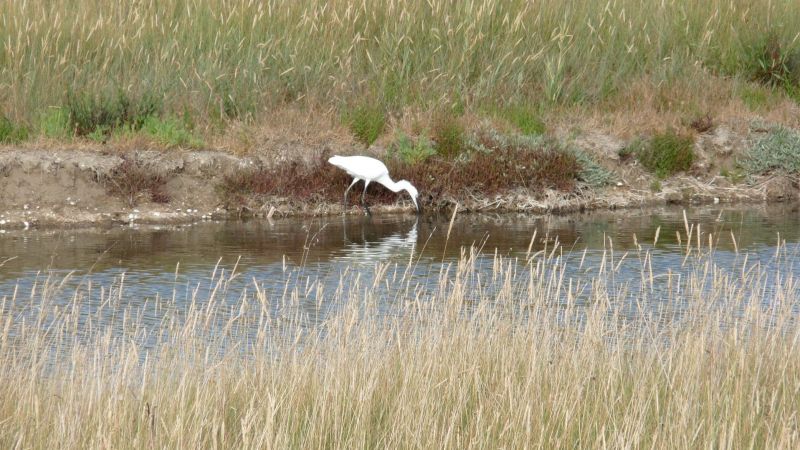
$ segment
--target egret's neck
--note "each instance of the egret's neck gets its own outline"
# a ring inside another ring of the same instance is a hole
[[[387,188],[396,193],[404,189],[404,185],[400,183],[395,182],[387,175],[378,180],[378,181]]]

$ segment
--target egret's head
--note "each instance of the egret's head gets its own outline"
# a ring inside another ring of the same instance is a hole
[[[343,159],[342,157],[338,155],[334,155],[328,159],[328,162],[333,165],[340,168],[343,168]]]
[[[397,183],[399,185],[408,192],[416,208],[417,213],[421,213],[421,208],[419,204],[417,199],[418,195],[418,191],[412,184],[405,180],[402,180]]]

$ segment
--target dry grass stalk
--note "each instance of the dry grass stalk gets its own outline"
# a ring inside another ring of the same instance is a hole
[[[715,249],[690,249],[684,273],[653,274],[648,248],[638,247],[642,282],[617,286],[613,279],[622,262],[610,246],[590,276],[581,280],[564,278],[565,261],[556,246],[520,262],[495,256],[492,274],[480,273],[477,252],[466,248],[460,260],[442,270],[439,288],[427,291],[410,280],[390,278],[386,266],[375,267],[375,283],[349,277],[335,291],[313,283],[272,293],[256,282],[243,293],[229,292],[236,274],[219,268],[204,287],[187,297],[131,299],[122,280],[100,291],[85,282],[72,290],[70,279],[43,277],[27,298],[20,292],[0,302],[0,442],[4,448],[334,448],[415,447],[432,448],[633,447],[666,448],[748,447],[794,448],[798,443],[800,366],[797,280],[777,274],[791,265],[787,252],[777,253],[777,267],[744,261],[743,267],[725,271],[706,257]]]

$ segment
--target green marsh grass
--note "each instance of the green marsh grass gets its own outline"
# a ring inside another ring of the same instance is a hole
[[[688,2],[677,0],[572,1],[568,7],[558,0],[528,1],[365,0],[341,2],[306,0],[293,2],[241,0],[168,0],[103,4],[89,0],[57,0],[49,2],[24,1],[6,2],[0,13],[0,96],[4,114],[15,122],[34,123],[45,109],[63,105],[66,92],[81,94],[122,90],[128,94],[150,94],[163,99],[164,113],[181,114],[185,109],[205,124],[232,119],[250,120],[287,103],[336,109],[353,102],[388,105],[394,109],[413,106],[428,110],[444,105],[470,110],[480,105],[559,104],[592,104],[614,96],[639,80],[651,78],[655,86],[677,79],[691,79],[700,73],[738,77],[742,79],[793,80],[800,24],[800,6],[797,2],[761,0],[744,3],[731,0]]]
[[[461,259],[441,268],[439,288],[425,291],[407,275],[389,276],[388,265],[376,264],[374,283],[351,278],[330,289],[313,280],[295,285],[288,274],[286,290],[268,291],[256,281],[239,293],[229,291],[237,273],[219,269],[196,288],[179,286],[171,298],[132,298],[122,279],[103,288],[84,281],[77,287],[56,275],[42,276],[29,296],[19,292],[2,298],[0,313],[0,445],[6,448],[541,448],[743,448],[794,448],[800,440],[797,411],[800,407],[800,329],[797,325],[798,282],[786,272],[792,261],[786,246],[777,247],[774,266],[742,257],[738,267],[722,269],[708,257],[724,237],[702,234],[692,225],[685,237],[685,273],[654,271],[651,251],[643,245],[623,256],[608,244],[598,267],[581,267],[588,277],[580,281],[565,277],[562,250],[556,245],[516,261],[495,255],[490,272],[480,271],[475,250],[464,249]],[[624,259],[639,261],[640,281],[617,285],[616,272]],[[92,308],[87,304],[90,290],[100,302]]]
[[[4,116],[0,115],[0,143],[17,143],[28,138],[29,132],[27,128],[21,125],[16,124]]]

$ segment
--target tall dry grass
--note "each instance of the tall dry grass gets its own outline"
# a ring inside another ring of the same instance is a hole
[[[688,2],[677,0],[556,1],[490,0],[454,2],[446,0],[362,1],[144,0],[115,3],[80,0],[30,1],[5,2],[0,12],[0,96],[6,116],[35,123],[48,107],[63,105],[67,91],[96,93],[120,88],[134,96],[149,94],[166,97],[165,108],[180,115],[186,110],[202,121],[258,115],[281,103],[311,104],[336,109],[354,102],[381,103],[390,107],[450,104],[457,108],[475,108],[485,104],[531,103],[590,103],[610,97],[646,77],[659,89],[677,79],[686,85],[708,73],[748,77],[756,53],[772,35],[785,53],[795,50],[800,17],[798,2],[769,0]]]
[[[219,271],[198,288],[177,287],[173,298],[142,299],[126,295],[124,278],[107,287],[93,286],[86,280],[69,290],[70,280],[44,276],[29,293],[3,298],[0,319],[0,444],[5,448],[572,448],[653,448],[792,448],[797,446],[800,375],[797,280],[791,275],[792,257],[780,248],[772,265],[742,257],[737,267],[722,269],[688,239],[685,270],[653,273],[652,255],[647,248],[623,256],[609,248],[593,268],[573,259],[587,275],[582,281],[565,276],[566,262],[557,247],[519,261],[494,256],[490,272],[474,250],[442,269],[436,287],[417,285],[409,271],[378,264],[373,279],[352,276],[333,288],[287,275],[285,290],[269,291],[256,280],[245,292],[231,292],[236,275]],[[629,284],[615,281],[623,258],[639,259],[640,280]]]

